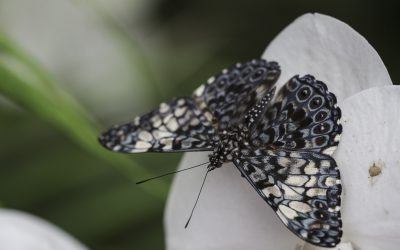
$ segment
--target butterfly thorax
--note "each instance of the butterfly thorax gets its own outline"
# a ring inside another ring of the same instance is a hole
[[[219,136],[220,140],[216,145],[214,149],[212,154],[209,155],[210,164],[207,169],[212,170],[221,167],[223,163],[227,162],[232,161],[232,156],[235,151],[239,149],[239,145],[244,141],[247,135],[247,129],[242,127],[233,126],[226,130],[222,131]]]

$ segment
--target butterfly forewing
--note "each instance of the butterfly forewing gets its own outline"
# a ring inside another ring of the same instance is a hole
[[[188,97],[184,97],[175,99],[168,103],[162,103],[159,107],[144,115],[137,117],[131,122],[120,125],[116,125],[103,134],[99,139],[102,145],[111,150],[115,151],[132,153],[143,152],[170,152],[189,151],[212,150],[215,144],[218,140],[215,129],[199,109],[192,98]]]
[[[203,151],[212,150],[215,144],[219,142],[219,134],[230,125],[237,125],[242,121],[247,110],[260,99],[271,87],[276,81],[280,73],[279,65],[274,62],[268,62],[262,59],[258,59],[243,63],[239,63],[210,78],[206,84],[202,85],[194,92],[192,97],[179,98],[167,103],[163,103],[156,109],[144,115],[137,117],[131,122],[115,126],[104,133],[99,139],[102,145],[109,149],[114,151],[134,153],[141,152],[169,152],[192,151]]]
[[[335,162],[330,156],[313,152],[303,152],[283,150],[262,150],[248,148],[236,153],[234,159],[234,163],[259,194],[275,211],[280,219],[291,231],[304,240],[317,245],[325,247],[332,247],[339,243],[342,233],[341,229],[342,225],[339,211],[340,207],[340,197],[341,189],[339,172]]]
[[[260,117],[257,125],[253,130],[249,139],[251,144],[257,147],[280,147],[290,149],[306,150],[320,152],[331,155],[338,144],[342,128],[339,122],[341,114],[340,110],[336,104],[336,99],[334,95],[328,91],[326,85],[322,82],[309,75],[302,77],[296,76],[291,79],[281,88],[276,97],[265,110],[264,114]]]
[[[268,62],[262,59],[258,59],[242,63],[238,63],[235,65],[210,78],[206,83],[202,85],[194,92],[193,96],[197,103],[204,113],[220,131],[224,130],[228,128],[243,123],[245,113],[262,98],[272,87],[279,77],[280,73],[280,67],[275,61]]]

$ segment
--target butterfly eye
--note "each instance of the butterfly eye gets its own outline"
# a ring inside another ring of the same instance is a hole
[[[304,87],[302,88],[298,91],[297,96],[300,101],[303,101],[309,98],[311,94],[311,90],[307,87]]]

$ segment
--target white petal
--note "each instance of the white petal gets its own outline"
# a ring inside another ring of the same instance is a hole
[[[343,189],[342,208],[344,239],[350,241],[359,249],[367,250],[390,249],[398,249],[400,242],[400,142],[400,86],[387,86],[366,90],[344,101],[342,108],[343,116],[342,120],[343,130],[340,144],[334,156],[341,171]]]
[[[300,17],[282,31],[271,43],[263,54],[263,58],[270,60],[276,60],[281,66],[282,73],[278,83],[283,84],[290,78],[295,75],[311,74],[328,85],[329,90],[337,96],[339,104],[346,98],[362,90],[376,86],[391,85],[392,83],[388,73],[382,61],[377,53],[371,45],[359,34],[346,24],[338,20],[331,17],[319,14],[307,14]]]
[[[300,246],[301,241],[285,228],[271,208],[264,202],[245,179],[241,177],[239,172],[233,164],[227,164],[219,169],[210,172],[193,217],[188,228],[184,227],[193,205],[205,173],[205,168],[198,169],[176,175],[168,201],[165,216],[166,237],[168,249],[174,250],[185,249],[250,249],[259,250],[273,244],[274,249],[294,249],[298,242]],[[207,154],[197,153],[187,153],[182,160],[181,167],[186,167],[209,161]]]
[[[353,250],[352,244],[347,242],[341,242],[341,243],[337,245],[337,246],[333,248],[329,248],[329,250]],[[308,243],[306,243],[304,247],[300,250],[327,250],[327,248],[319,247],[312,245]]]
[[[19,211],[6,209],[0,209],[0,249],[21,250],[51,250],[55,249],[60,250],[86,250],[87,248],[82,245],[70,236],[53,225],[39,218]]]
[[[197,209],[188,230],[183,228],[194,202],[204,174],[204,169],[197,169],[190,172],[176,175],[168,201],[165,214],[166,241],[168,249],[255,249],[266,248],[272,244],[275,250],[300,248],[305,244],[285,228],[268,205],[261,199],[247,182],[242,178],[234,166],[230,164],[211,172],[208,179]],[[282,84],[295,74],[312,74],[327,83],[331,91],[337,95],[339,103],[349,96],[369,87],[392,84],[389,76],[381,60],[374,50],[359,34],[343,23],[332,18],[320,15],[306,15],[301,17],[281,33],[271,44],[264,54],[265,59],[278,61],[281,65],[283,72],[278,84]],[[185,156],[179,168],[184,168],[208,161],[207,153],[192,153]]]

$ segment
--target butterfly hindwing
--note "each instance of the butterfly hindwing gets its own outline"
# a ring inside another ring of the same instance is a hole
[[[264,98],[247,113],[247,127],[250,131],[248,137],[235,153],[233,159],[234,163],[259,194],[276,212],[278,216],[289,229],[302,239],[319,246],[328,247],[333,247],[340,242],[341,235],[340,198],[341,191],[340,176],[335,160],[330,156],[338,144],[342,128],[339,121],[341,114],[340,110],[337,106],[335,96],[327,90],[327,85],[308,75],[303,77],[295,76],[285,84],[271,101],[263,102]],[[268,101],[271,96],[265,96]]]
[[[175,99],[168,103],[162,103],[159,107],[144,115],[137,117],[131,122],[114,126],[100,136],[99,140],[102,145],[111,150],[115,151],[131,153],[144,152],[172,152],[189,151],[212,150],[213,146],[217,139],[215,129],[199,109],[192,98],[188,97],[184,97]]]
[[[280,67],[275,61],[268,62],[263,59],[258,59],[242,63],[238,63],[235,65],[210,78],[206,83],[202,85],[194,91],[193,96],[200,108],[219,131],[226,129],[233,125],[237,125],[242,122],[247,111],[261,99],[272,87],[277,80],[280,74]]]
[[[340,242],[342,231],[341,229],[342,225],[340,215],[340,201],[341,188],[339,171],[334,160],[330,156],[314,152],[302,152],[283,150],[272,150],[244,149],[240,152],[237,152],[234,157],[234,163],[260,195],[275,211],[283,223],[294,233],[302,239],[311,243],[324,247],[333,247]]]
[[[262,147],[269,146],[273,148],[277,147],[295,150],[305,150],[319,152],[330,155],[332,154],[338,144],[342,128],[339,122],[341,114],[340,110],[337,106],[335,96],[327,90],[326,86],[323,82],[316,80],[313,76],[307,75],[303,77],[296,76],[291,79],[280,89],[275,98],[265,110],[264,114],[260,117],[257,126],[255,126],[249,139],[253,146],[258,147]]]

